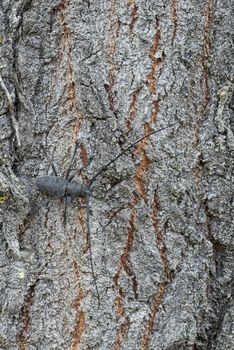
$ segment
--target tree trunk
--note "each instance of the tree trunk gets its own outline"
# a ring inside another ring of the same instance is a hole
[[[233,189],[232,180],[234,141],[231,103],[233,87],[230,1],[160,1],[22,0],[2,0],[0,6],[1,118],[0,228],[1,232],[1,301],[0,348],[12,350],[90,349],[159,350],[231,349],[233,345],[233,300],[231,294],[231,274],[233,261],[232,224]],[[52,174],[51,158],[59,176],[65,177],[76,142],[80,144],[72,168],[74,180],[89,185],[92,178],[101,168],[133,142],[150,131],[168,127],[146,138],[121,156],[96,178],[91,187],[90,206],[91,247],[95,278],[92,273],[86,207],[83,199],[76,198],[65,206],[64,200],[39,192],[35,185],[35,178]],[[95,286],[95,279],[100,297],[100,307]]]

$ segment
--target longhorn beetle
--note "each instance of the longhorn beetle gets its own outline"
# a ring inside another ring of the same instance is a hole
[[[178,123],[174,123],[160,129],[152,131],[146,135],[140,138],[121,151],[117,156],[112,159],[99,170],[90,180],[88,185],[86,185],[77,181],[72,181],[75,175],[70,175],[70,174],[74,160],[79,144],[77,141],[75,147],[65,178],[58,176],[55,168],[50,158],[46,155],[48,158],[54,174],[53,176],[47,176],[37,177],[35,183],[36,187],[41,191],[48,195],[53,196],[59,198],[64,198],[65,202],[64,223],[65,225],[66,221],[66,208],[68,203],[70,203],[73,198],[83,197],[85,199],[87,232],[89,250],[91,270],[98,300],[98,308],[100,304],[100,300],[99,291],[97,286],[92,257],[91,243],[90,226],[90,215],[89,198],[92,196],[91,187],[100,175],[101,173],[106,171],[112,163],[113,164],[119,158],[143,140],[149,137],[154,134],[164,130],[177,124]]]

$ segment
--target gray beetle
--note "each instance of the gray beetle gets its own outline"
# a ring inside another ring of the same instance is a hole
[[[59,198],[72,197],[70,198],[81,197],[91,196],[91,191],[89,187],[77,181],[71,181],[69,182],[64,178],[57,176],[53,175],[55,176],[45,176],[37,177],[35,181],[35,184],[38,189],[42,192],[44,192],[49,195]]]
[[[88,238],[89,251],[91,268],[92,273],[96,291],[98,300],[98,308],[100,304],[100,300],[99,293],[96,281],[96,277],[94,271],[92,256],[91,244],[90,225],[89,218],[90,214],[89,203],[89,199],[91,195],[91,187],[92,185],[100,175],[108,169],[110,165],[114,163],[117,159],[130,150],[140,142],[154,134],[164,130],[179,123],[174,123],[160,129],[151,131],[151,132],[137,140],[121,151],[117,156],[112,159],[97,172],[91,179],[88,186],[77,181],[71,181],[75,177],[70,175],[75,155],[79,145],[76,141],[75,149],[68,168],[65,178],[58,176],[55,167],[43,148],[52,168],[54,175],[50,176],[44,176],[36,178],[35,183],[36,187],[42,192],[46,193],[47,195],[52,196],[59,198],[63,198],[65,201],[64,224],[66,223],[66,208],[68,203],[74,198],[82,197],[85,198],[86,208],[86,219]]]

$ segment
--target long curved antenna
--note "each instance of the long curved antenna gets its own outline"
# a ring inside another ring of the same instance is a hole
[[[80,175],[84,169],[88,167],[91,163],[93,160],[93,156],[89,158],[88,163],[81,167],[79,170],[77,175],[80,176]],[[74,175],[69,176],[67,180],[68,182],[72,181],[72,180],[75,176],[77,174],[72,174]],[[73,170],[75,170],[71,168],[71,172]]]
[[[75,146],[73,153],[69,166],[67,170],[65,178],[66,180],[67,181],[69,177],[70,173],[73,163],[77,150],[79,146],[79,142],[77,140]]]
[[[140,142],[146,138],[147,138],[154,134],[164,130],[171,127],[179,123],[178,122],[168,125],[167,126],[157,130],[154,130],[148,134],[140,138],[130,145],[122,150],[118,155],[111,160],[98,171],[91,179],[89,183],[89,185],[90,187],[97,178],[98,178],[101,173],[106,171],[109,166],[113,163],[120,157],[127,152],[136,145]]]
[[[98,301],[98,310],[100,306],[100,296],[96,280],[96,276],[94,270],[92,255],[91,238],[90,221],[90,213],[89,198],[90,197],[86,196],[86,217],[87,233],[89,250],[89,254],[90,260],[91,270],[95,287],[96,292]]]

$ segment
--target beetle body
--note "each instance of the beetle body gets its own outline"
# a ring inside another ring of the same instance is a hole
[[[52,196],[59,198],[63,198],[67,196],[74,198],[77,197],[83,197],[90,196],[91,192],[89,187],[76,181],[67,182],[64,178],[55,176],[43,176],[41,177],[36,178],[35,184],[36,186],[40,191]]]

